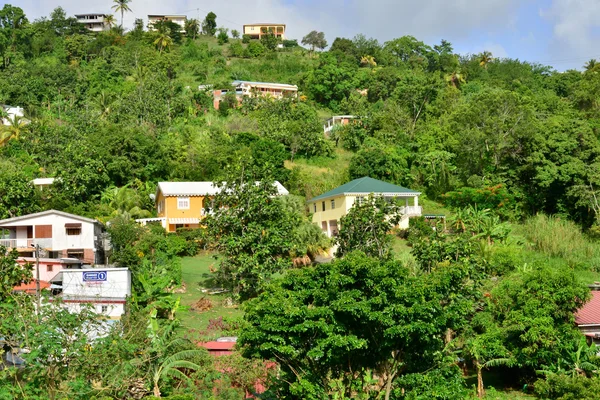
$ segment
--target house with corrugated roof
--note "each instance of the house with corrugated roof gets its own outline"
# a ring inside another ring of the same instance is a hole
[[[275,99],[280,99],[286,97],[297,97],[298,87],[294,85],[282,83],[277,83],[235,80],[231,83],[232,89],[226,89],[214,90],[213,93],[214,108],[219,110],[220,104],[226,94],[230,93],[234,93],[239,103],[242,101],[244,97],[269,97]]]
[[[346,215],[355,204],[359,204],[368,196],[382,197],[386,199],[397,199],[404,200],[405,205],[401,207],[399,211],[402,215],[398,228],[406,229],[409,225],[409,217],[422,216],[422,209],[418,202],[420,192],[368,177],[361,177],[313,198],[308,201],[309,210],[312,214],[312,222],[320,227],[328,237],[337,236],[341,218]]]
[[[600,345],[600,285],[596,284],[594,285],[590,285],[591,290],[591,298],[584,306],[575,313],[575,322],[580,331],[591,340]]]
[[[212,200],[215,195],[219,193],[221,189],[212,182],[159,182],[155,196],[155,204],[157,212],[157,217],[141,219],[135,220],[143,225],[150,223],[160,223],[167,232],[175,232],[181,228],[199,228],[201,222],[212,209]],[[274,184],[278,195],[288,195],[289,193],[285,187],[275,180]]]
[[[66,258],[81,260],[84,264],[103,264],[105,260],[105,250],[108,246],[108,241],[105,235],[104,226],[96,220],[56,210],[49,210],[41,212],[0,220],[0,245],[8,249],[16,249],[21,257],[34,257],[36,252],[39,251],[38,257],[55,259]]]

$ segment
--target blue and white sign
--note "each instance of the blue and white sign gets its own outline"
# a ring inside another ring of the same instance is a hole
[[[87,271],[83,272],[83,281],[86,282],[102,282],[107,281],[107,272],[105,271]]]

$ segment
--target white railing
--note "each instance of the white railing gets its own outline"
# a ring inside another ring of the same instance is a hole
[[[52,238],[44,239],[39,239],[29,238],[27,239],[0,239],[0,246],[8,248],[16,248],[21,249],[28,248],[32,248],[36,245],[40,245],[40,248],[47,249],[52,249]]]
[[[402,206],[404,207],[400,207],[400,213],[409,216],[421,216],[422,214],[422,207],[420,206]]]

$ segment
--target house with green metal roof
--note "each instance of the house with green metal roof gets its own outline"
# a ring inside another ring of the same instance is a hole
[[[359,203],[366,197],[371,195],[379,197],[399,199],[404,199],[406,205],[400,209],[402,216],[399,227],[404,229],[408,228],[410,217],[421,216],[422,210],[418,203],[418,198],[421,193],[413,190],[368,177],[361,177],[311,199],[308,202],[309,209],[313,214],[312,221],[316,224],[329,236],[336,236],[337,234],[341,217],[347,214],[354,204]]]

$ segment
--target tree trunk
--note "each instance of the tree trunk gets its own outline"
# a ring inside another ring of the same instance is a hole
[[[160,398],[161,397],[161,393],[158,384],[158,382],[154,382],[154,384],[153,393],[154,397]]]
[[[475,366],[477,370],[477,394],[479,398],[483,398],[485,396],[485,392],[482,375],[482,367],[480,363],[476,360],[475,362]]]

